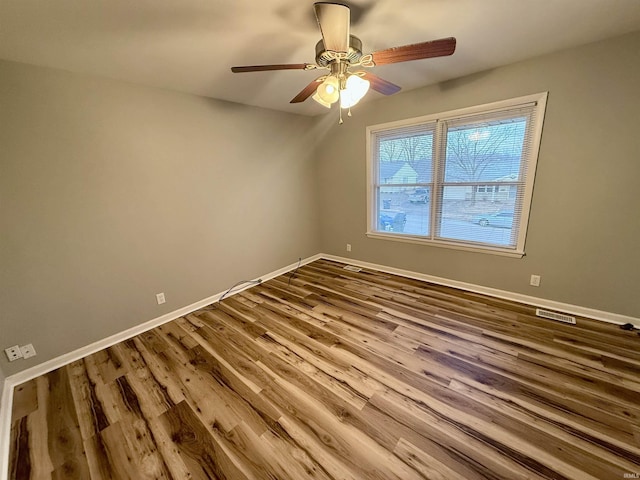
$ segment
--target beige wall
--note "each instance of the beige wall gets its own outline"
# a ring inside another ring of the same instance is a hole
[[[11,62],[0,62],[0,214],[2,230],[0,254],[0,347],[33,342],[39,356],[9,364],[3,354],[0,365],[6,376],[222,291],[239,280],[255,277],[319,252],[312,119],[303,117]],[[158,306],[154,294],[164,291],[168,303]]]
[[[322,248],[326,252],[452,279],[636,317],[640,317],[640,186],[640,89],[640,33],[557,53],[354,107],[353,116],[332,130],[333,140],[325,143],[318,156],[321,208]],[[366,238],[365,126],[439,112],[535,93],[549,90],[549,96],[526,246],[526,257],[518,259]],[[527,284],[532,273],[542,275],[542,284],[538,289]],[[346,242],[353,245],[350,255],[345,250]],[[464,55],[464,45],[460,45],[457,55]],[[384,77],[384,66],[375,72]]]

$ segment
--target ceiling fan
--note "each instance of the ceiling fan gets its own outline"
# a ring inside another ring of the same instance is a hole
[[[311,96],[318,103],[328,108],[339,100],[341,109],[349,109],[364,97],[370,87],[381,94],[392,95],[402,88],[365,70],[351,71],[358,67],[370,68],[375,66],[450,55],[454,53],[456,45],[456,39],[452,37],[386,49],[363,55],[361,40],[350,33],[350,9],[346,5],[328,2],[317,2],[313,6],[322,37],[316,46],[316,63],[282,64],[246,66],[235,66],[230,69],[234,73],[282,70],[303,70],[324,69],[329,70],[328,74],[321,75],[310,83],[292,99],[289,103],[301,103]]]

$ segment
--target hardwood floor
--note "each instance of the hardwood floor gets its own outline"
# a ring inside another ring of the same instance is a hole
[[[284,275],[25,383],[14,391],[10,479],[407,479],[617,479],[640,478],[640,337],[611,325],[583,319],[575,326],[535,318],[533,308],[365,269],[358,274],[344,270],[342,264],[322,260],[300,268],[293,279]]]

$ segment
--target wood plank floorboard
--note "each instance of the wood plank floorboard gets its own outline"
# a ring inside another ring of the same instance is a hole
[[[336,261],[320,260],[281,276],[41,376],[14,388],[9,479],[235,479],[410,480],[416,479],[573,480],[640,478],[640,337],[609,324],[580,318],[576,326],[535,318],[533,307],[371,270],[352,272]]]

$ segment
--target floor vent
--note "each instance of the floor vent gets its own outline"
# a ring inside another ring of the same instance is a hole
[[[358,267],[350,265],[347,265],[343,268],[346,270],[353,272],[361,272],[362,269]]]
[[[576,320],[575,317],[547,310],[539,309],[539,308],[535,310],[537,316],[558,321],[571,324],[576,324]]]

